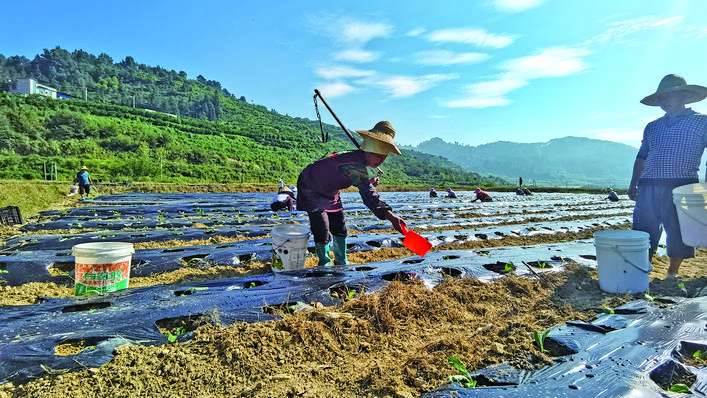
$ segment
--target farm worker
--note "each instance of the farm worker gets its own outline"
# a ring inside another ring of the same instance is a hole
[[[333,248],[336,266],[348,264],[346,253],[346,244],[347,230],[339,190],[353,186],[357,187],[364,204],[370,209],[377,218],[390,221],[394,229],[402,233],[402,228],[406,225],[404,220],[393,214],[391,207],[381,199],[376,189],[379,183],[379,177],[370,178],[367,167],[376,168],[382,164],[390,153],[401,154],[394,142],[395,130],[389,121],[380,121],[372,129],[356,131],[364,138],[359,150],[332,154],[309,165],[301,172],[297,184],[297,200],[298,208],[308,213],[311,229],[320,266],[330,266],[329,245],[333,237]]]
[[[707,87],[696,85],[688,85],[683,77],[670,73],[661,80],[656,92],[643,98],[640,102],[649,106],[658,106],[667,113],[661,117],[648,123],[644,130],[642,142],[634,163],[631,181],[627,192],[630,199],[635,201],[633,221],[633,229],[649,233],[650,237],[649,261],[656,252],[663,229],[666,233],[669,264],[666,277],[676,277],[681,263],[684,259],[694,257],[695,249],[683,243],[676,209],[672,199],[672,190],[676,187],[699,182],[698,173],[701,158],[707,143],[707,115],[699,113],[684,105],[700,101],[707,97]]]
[[[447,188],[446,193],[447,191],[447,197],[450,198],[457,198],[457,196],[455,192],[450,188]]]
[[[476,195],[475,199],[471,201],[474,202],[479,201],[484,202],[488,202],[492,201],[492,197],[489,194],[477,187],[474,192]]]
[[[432,198],[436,198],[438,195],[437,191],[433,188],[432,187],[429,193],[429,197]]]
[[[82,166],[80,170],[76,175],[74,182],[78,184],[79,188],[79,193],[83,199],[84,192],[88,196],[90,193],[90,185],[93,182],[88,172],[88,168],[86,166]]]
[[[618,194],[612,189],[611,188],[607,188],[607,192],[608,196],[604,199],[607,199],[613,202],[618,202],[619,200]]]
[[[294,211],[296,204],[295,195],[291,189],[284,185],[284,183],[280,178],[280,186],[277,193],[274,198],[270,205],[271,210],[275,211],[286,210],[290,212]]]
[[[524,195],[532,195],[532,192],[526,187],[527,188],[523,188],[523,191]]]

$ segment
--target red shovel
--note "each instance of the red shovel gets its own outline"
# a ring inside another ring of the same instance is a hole
[[[403,242],[404,246],[412,251],[423,258],[432,246],[432,244],[422,236],[415,232],[408,230],[405,225],[401,225],[403,234],[405,235]]]

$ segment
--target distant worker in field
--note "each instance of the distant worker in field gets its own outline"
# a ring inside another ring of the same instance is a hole
[[[90,193],[90,187],[93,182],[88,172],[88,168],[86,166],[82,166],[80,170],[76,175],[74,181],[79,187],[79,193],[82,199],[85,193],[87,197]]]
[[[295,195],[291,189],[286,186],[281,178],[279,181],[280,185],[278,191],[270,205],[271,209],[274,211],[286,210],[290,212],[294,211],[296,203]]]
[[[380,121],[372,129],[356,131],[364,138],[358,150],[334,154],[316,161],[305,168],[300,174],[297,184],[297,201],[299,210],[308,212],[311,229],[320,266],[331,266],[329,243],[333,241],[333,248],[336,265],[348,264],[346,253],[346,244],[347,230],[342,203],[340,199],[340,190],[353,186],[357,187],[364,204],[370,209],[377,218],[388,220],[396,231],[402,233],[406,225],[403,219],[393,214],[391,207],[381,199],[376,188],[380,182],[378,177],[370,178],[367,167],[376,168],[382,164],[390,153],[402,154],[394,142],[395,130],[389,121]]]
[[[474,202],[479,201],[482,202],[490,202],[493,200],[491,196],[486,192],[477,187],[474,192],[476,195],[475,199],[471,201]]]
[[[522,189],[524,190],[523,191],[524,195],[532,195],[532,192],[526,187]]]
[[[635,200],[633,223],[633,229],[649,233],[650,237],[649,261],[655,253],[664,228],[666,233],[669,264],[666,277],[676,277],[683,259],[694,258],[695,248],[683,244],[676,207],[673,202],[672,191],[675,187],[699,182],[698,171],[702,155],[707,144],[707,115],[699,113],[690,108],[686,108],[686,104],[698,102],[707,97],[707,87],[696,85],[688,85],[683,77],[671,74],[665,76],[660,82],[656,92],[642,99],[641,103],[651,106],[660,106],[666,113],[661,117],[648,123],[644,130],[642,142],[634,163],[631,181],[627,192],[630,199]]]
[[[432,187],[429,193],[429,197],[431,198],[435,198],[439,196],[438,195],[437,191],[433,188]]]
[[[525,195],[525,194],[522,188],[520,187],[519,186],[516,190],[516,194],[519,195]]]
[[[607,192],[608,196],[604,199],[607,199],[613,202],[618,202],[619,200],[618,194],[612,189],[611,188],[607,188]]]
[[[450,188],[447,188],[446,193],[447,191],[447,198],[457,198],[457,196],[455,192]]]

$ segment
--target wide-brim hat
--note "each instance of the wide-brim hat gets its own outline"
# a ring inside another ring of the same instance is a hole
[[[699,85],[688,85],[683,77],[673,74],[668,74],[660,82],[658,88],[655,93],[645,97],[640,102],[646,105],[653,106],[660,106],[661,99],[661,95],[673,92],[685,92],[685,104],[697,102],[707,98],[707,88]]]
[[[80,170],[81,171],[85,170],[88,171],[88,168],[86,166],[82,166]]]
[[[278,193],[292,193],[292,190],[289,188],[285,186],[279,189]]]
[[[398,148],[394,142],[395,130],[393,126],[390,122],[386,121],[379,121],[373,128],[369,130],[356,130],[357,133],[363,137],[369,137],[374,139],[391,145],[392,152],[398,155],[402,155],[401,151]]]

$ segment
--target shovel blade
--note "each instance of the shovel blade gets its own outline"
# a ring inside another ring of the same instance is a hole
[[[403,241],[403,245],[407,248],[412,251],[423,258],[432,246],[430,242],[420,235],[412,231],[407,231],[407,232]]]

